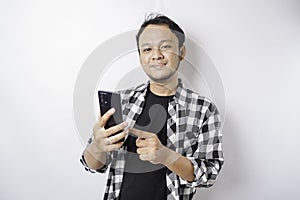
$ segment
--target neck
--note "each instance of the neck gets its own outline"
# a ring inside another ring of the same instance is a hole
[[[173,76],[173,78],[165,82],[156,82],[152,80],[150,80],[150,88],[151,92],[159,96],[167,96],[174,95],[176,92],[178,84],[178,78],[177,76]]]

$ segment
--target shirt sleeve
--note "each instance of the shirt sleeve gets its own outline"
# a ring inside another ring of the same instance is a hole
[[[200,127],[199,131],[198,142],[197,148],[193,154],[193,156],[187,157],[192,163],[194,167],[194,172],[195,178],[193,182],[188,182],[180,178],[181,183],[185,184],[190,187],[208,187],[212,186],[215,182],[224,162],[222,147],[222,136],[220,116],[218,111],[216,107],[212,102],[210,104],[204,118],[203,123]]]
[[[81,163],[84,167],[86,171],[93,173],[105,173],[107,171],[108,167],[111,162],[112,158],[112,154],[111,152],[107,152],[106,155],[106,163],[102,168],[98,169],[94,170],[96,169],[91,169],[87,164],[84,157],[84,153],[82,153],[80,160]],[[92,138],[93,137],[89,138],[87,146],[90,145],[93,140]]]

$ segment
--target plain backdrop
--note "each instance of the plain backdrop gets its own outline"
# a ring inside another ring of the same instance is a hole
[[[145,13],[159,11],[172,18],[182,26],[188,35],[200,44],[213,61],[222,79],[226,97],[226,118],[223,129],[224,141],[225,164],[215,185],[209,189],[198,189],[195,199],[216,200],[263,200],[267,199],[278,200],[286,199],[295,200],[300,199],[299,152],[300,130],[299,126],[300,110],[298,106],[300,101],[299,87],[300,83],[300,2],[296,0],[268,0],[264,1],[252,0],[181,1],[177,0],[152,1],[130,0],[126,1],[66,0],[38,1],[0,0],[0,159],[0,200],[33,200],[37,199],[52,200],[70,199],[75,200],[87,199],[94,200],[102,198],[106,179],[105,175],[87,173],[78,161],[84,146],[76,130],[73,115],[73,90],[78,73],[82,65],[91,52],[105,41],[115,35],[138,28],[143,20]]]

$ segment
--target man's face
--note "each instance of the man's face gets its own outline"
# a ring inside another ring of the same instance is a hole
[[[178,40],[174,33],[172,33],[168,26],[164,25],[148,25],[144,30],[140,36],[139,40],[140,58],[140,62],[145,72],[153,81],[160,82],[164,82],[171,78],[174,74],[175,75],[179,65],[180,59],[179,53]]]

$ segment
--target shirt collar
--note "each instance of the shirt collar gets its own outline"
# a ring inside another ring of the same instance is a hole
[[[184,87],[181,79],[179,77],[178,80],[178,84],[173,100],[174,98],[175,103],[177,103],[183,106],[185,106],[187,102],[186,100],[187,98],[187,91]],[[149,83],[150,85],[150,80],[148,80],[147,83],[145,83],[137,87],[136,90],[137,91],[141,92],[145,97],[147,90]]]

